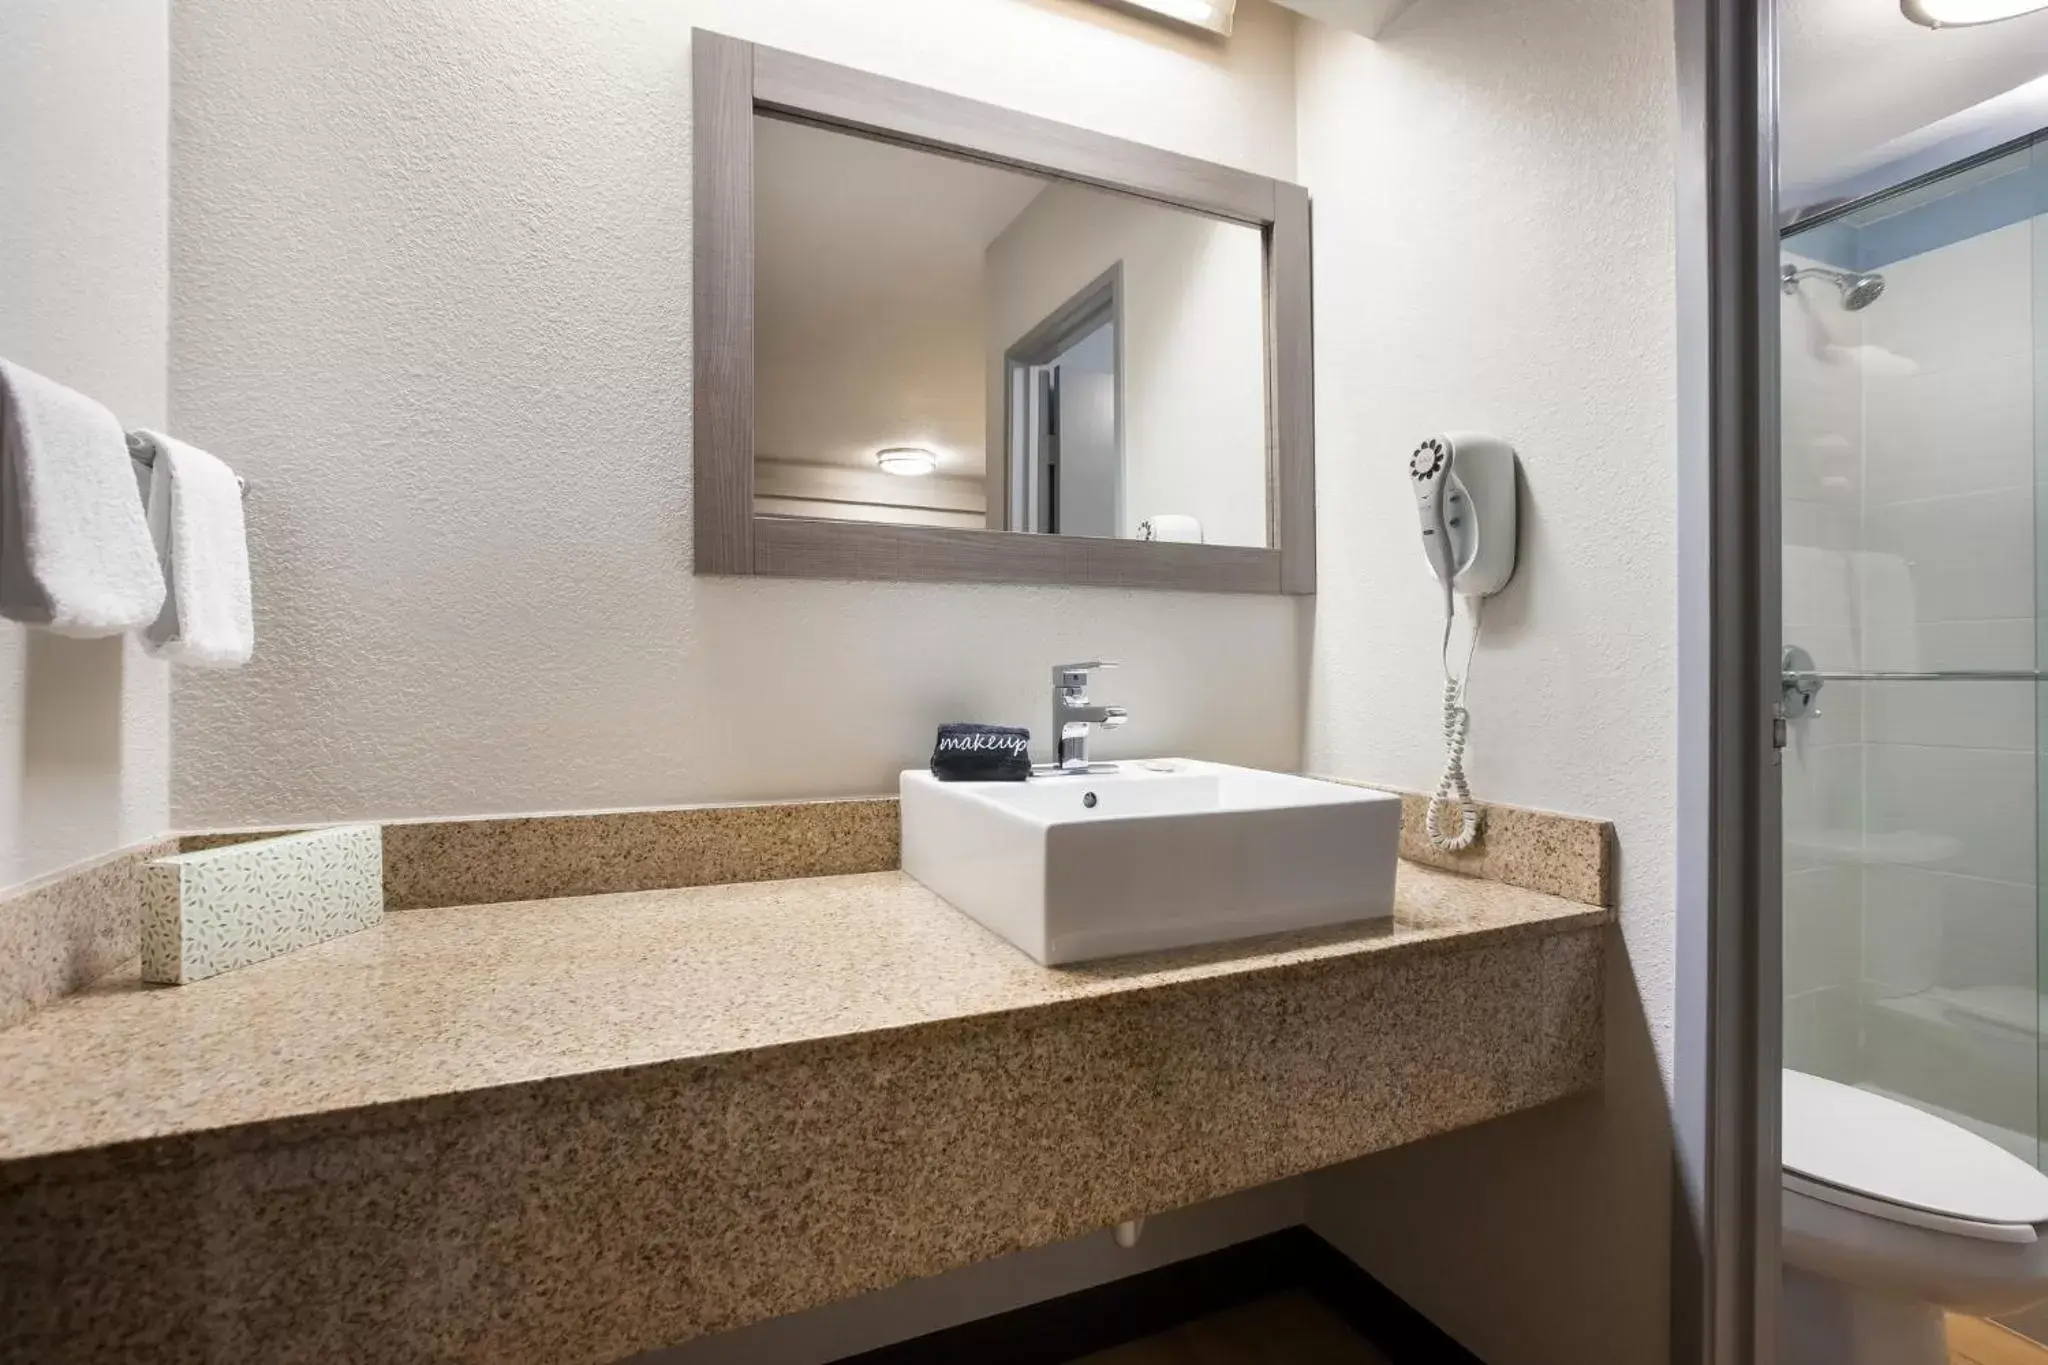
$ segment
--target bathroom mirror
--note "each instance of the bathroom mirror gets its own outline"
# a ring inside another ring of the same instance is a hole
[[[755,124],[755,495],[756,514],[1259,547],[1268,545],[1263,233],[1254,227],[1090,186],[757,113]]]
[[[695,35],[696,566],[699,573],[1076,584],[1301,593],[1314,591],[1306,195],[1297,186],[702,31]]]

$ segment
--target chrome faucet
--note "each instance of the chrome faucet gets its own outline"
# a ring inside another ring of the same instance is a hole
[[[1053,734],[1055,738],[1056,761],[1049,770],[1054,772],[1085,773],[1090,772],[1089,747],[1092,727],[1115,728],[1128,721],[1128,712],[1121,707],[1090,704],[1088,696],[1089,675],[1091,671],[1116,667],[1112,662],[1091,661],[1054,666],[1052,673]]]

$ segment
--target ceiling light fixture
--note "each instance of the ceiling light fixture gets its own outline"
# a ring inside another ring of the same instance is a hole
[[[2048,9],[2048,0],[1901,0],[1901,10],[1908,19],[1929,28],[1959,27],[1993,23]]]
[[[930,450],[912,447],[896,447],[879,450],[875,457],[877,465],[883,472],[904,477],[930,476],[935,470],[938,462]]]
[[[1097,0],[1112,7],[1138,11],[1226,37],[1231,33],[1236,0]]]

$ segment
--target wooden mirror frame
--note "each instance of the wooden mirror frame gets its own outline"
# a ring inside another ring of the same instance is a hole
[[[1296,594],[1316,591],[1309,204],[1301,186],[698,29],[692,34],[694,130],[693,432],[695,573],[702,574],[1092,586]],[[754,513],[754,117],[758,112],[1132,195],[1259,228],[1264,238],[1269,546],[1243,547],[763,516]]]

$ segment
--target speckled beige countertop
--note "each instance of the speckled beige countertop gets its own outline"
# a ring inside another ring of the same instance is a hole
[[[125,972],[0,1035],[0,1162],[632,1067],[725,1055],[1171,985],[1204,977],[1270,972],[1340,955],[1410,951],[1606,921],[1600,908],[1403,864],[1394,921],[1053,969],[1041,967],[898,872],[404,912],[365,932],[191,987],[144,986]]]
[[[1603,908],[1403,864],[1394,921],[1059,969],[1041,968],[898,872],[402,912],[367,932],[187,987],[107,981],[0,1033],[0,1311],[0,1360],[605,1360],[1312,1168],[1589,1088],[1599,1077]]]

